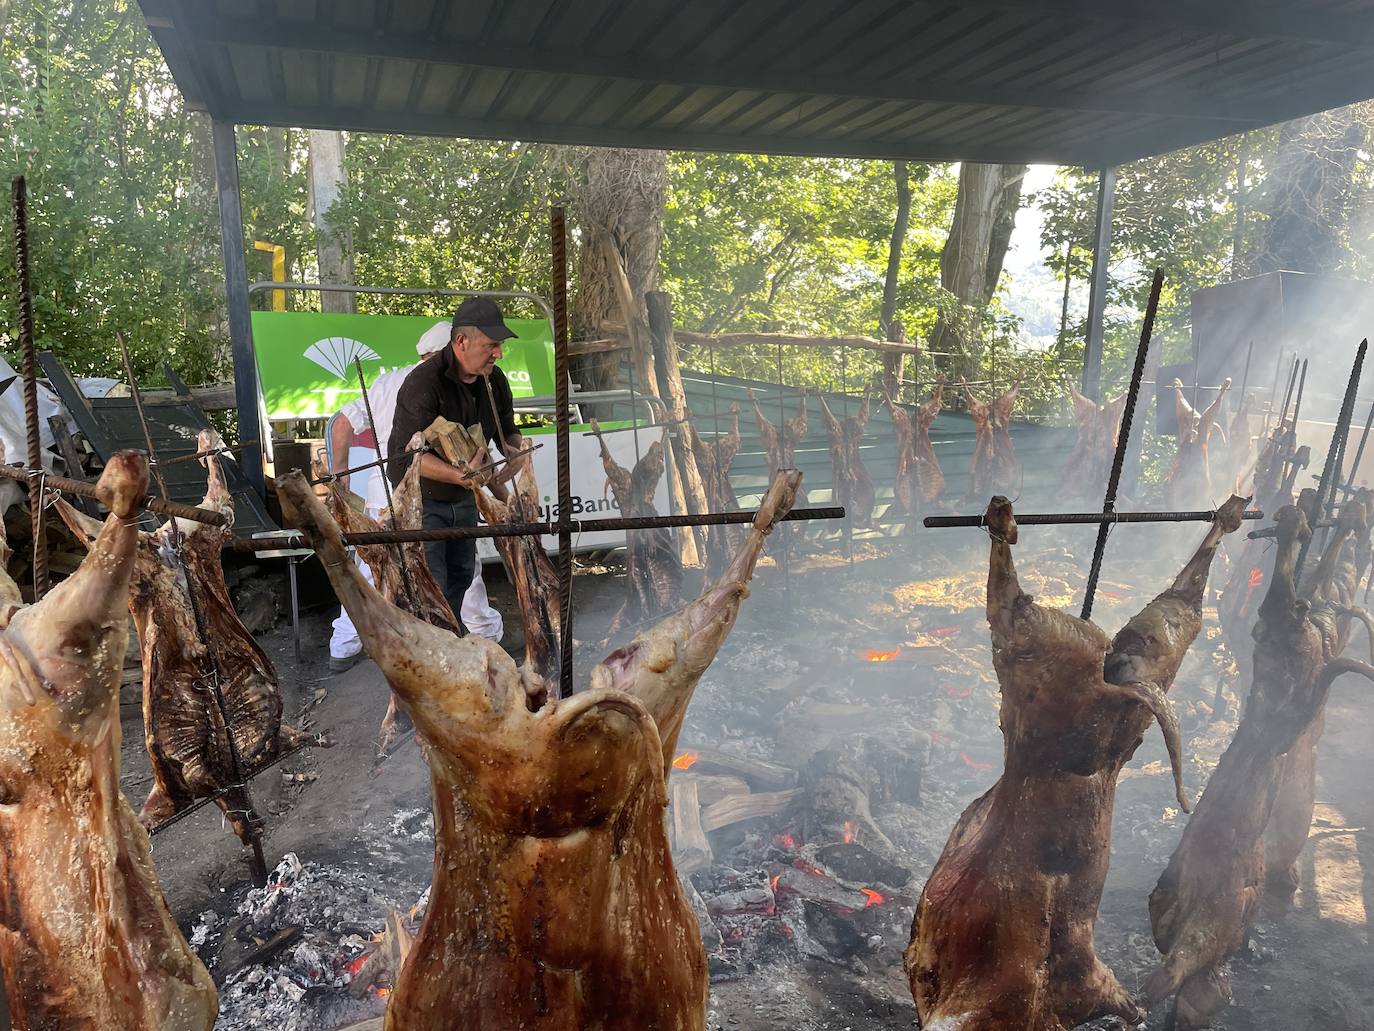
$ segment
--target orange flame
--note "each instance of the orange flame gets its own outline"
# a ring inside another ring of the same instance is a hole
[[[1249,574],[1248,587],[1252,589],[1259,587],[1263,582],[1263,572],[1261,568],[1253,568]]]
[[[390,995],[392,989],[385,987],[378,987],[373,989],[374,994],[378,997],[384,998]]]
[[[961,751],[959,756],[965,765],[974,770],[979,771],[985,771],[993,769],[993,764],[979,761],[974,759],[965,753]]]
[[[901,646],[888,651],[871,649],[867,650],[862,653],[862,660],[869,662],[883,662],[890,661],[899,656],[902,650]]]
[[[699,759],[699,754],[695,752],[686,752],[677,756],[671,763],[674,768],[685,770],[693,766]]]
[[[357,975],[367,960],[369,955],[366,951],[345,965],[345,971],[351,978]]]
[[[795,837],[786,831],[775,836],[774,840],[775,844],[788,849],[794,849],[798,846]]]
[[[852,843],[857,839],[857,829],[855,821],[844,821],[843,826],[843,842],[847,844]]]
[[[877,891],[867,888],[862,888],[861,891],[868,898],[864,908],[869,908],[878,905],[883,904],[886,900],[884,896]]]
[[[770,889],[775,893],[776,893],[781,874],[776,874],[770,878]]]

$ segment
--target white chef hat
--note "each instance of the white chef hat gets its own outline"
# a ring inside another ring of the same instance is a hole
[[[422,356],[441,351],[450,344],[452,333],[452,325],[450,320],[443,320],[436,323],[422,334],[416,345],[417,353]]]

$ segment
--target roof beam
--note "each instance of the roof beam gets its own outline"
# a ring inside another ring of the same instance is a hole
[[[1097,0],[960,0],[966,4],[1055,17],[1069,22],[1086,20],[1140,28],[1147,27],[1154,33],[1177,30],[1211,33],[1237,38],[1270,39],[1337,46],[1347,50],[1374,48],[1374,18],[1367,14],[1351,15],[1313,9],[1313,4],[1286,0],[1152,0],[1148,5]]]
[[[304,23],[227,19],[197,11],[183,28],[183,38],[202,49],[205,44],[265,47],[514,71],[534,71],[663,84],[871,99],[1176,117],[1183,102],[1191,120],[1214,123],[1214,135],[1223,135],[1266,124],[1272,120],[1248,102],[1213,98],[1208,106],[1197,105],[1195,96],[1184,99],[1157,92],[1127,91],[1112,93],[912,80],[890,75],[880,80],[826,77],[812,72],[772,71],[755,67],[718,67],[667,62],[630,55],[609,56],[581,51],[552,50],[488,43],[465,49],[461,43],[414,36],[377,35]]]

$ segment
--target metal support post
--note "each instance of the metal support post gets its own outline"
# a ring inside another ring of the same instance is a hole
[[[1083,393],[1095,401],[1101,401],[1101,369],[1103,353],[1103,322],[1110,255],[1115,188],[1115,168],[1105,168],[1100,170],[1092,257],[1087,332],[1084,356]]]
[[[247,269],[241,211],[236,146],[236,126],[232,123],[213,120],[212,131],[225,275],[228,321],[232,350],[239,440],[267,440],[259,416],[259,389],[257,365],[252,338]],[[265,497],[265,484],[261,451],[249,449],[241,455],[240,464],[246,479],[259,495]]]

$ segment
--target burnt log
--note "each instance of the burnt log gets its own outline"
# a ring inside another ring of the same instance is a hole
[[[747,782],[754,790],[771,791],[783,790],[795,786],[798,780],[797,771],[781,765],[708,748],[692,747],[686,749],[684,753],[695,757],[690,768],[693,773],[737,776]]]
[[[703,826],[697,783],[692,779],[680,778],[671,783],[671,796],[672,840],[674,861],[680,874],[686,875],[710,865],[713,855],[710,843]]]
[[[1178,728],[1166,695],[1188,648],[1201,628],[1201,609],[1210,565],[1224,534],[1239,528],[1247,499],[1232,497],[1221,509],[1198,549],[1168,590],[1156,597],[1111,640],[1093,623],[1038,604],[1021,590],[1011,555],[1018,532],[1009,501],[996,496],[986,510],[991,543],[987,604],[994,666],[1001,686],[1005,768],[997,783],[963,813],[922,892],[904,961],[922,1025],[991,1031],[1014,1027],[1035,1031],[1062,1031],[1109,1014],[1136,1022],[1140,1009],[1094,952],[1093,931],[1109,860],[1112,812],[1118,776],[1143,739],[1152,719],[1161,725],[1174,769],[1175,791],[1185,810]]]
[[[827,845],[833,864],[845,879],[863,881],[877,879],[892,885],[905,884],[911,874],[895,846],[874,821],[871,805],[894,801],[919,806],[921,783],[927,752],[919,748],[914,756],[865,735],[822,749],[813,756],[807,768],[805,780],[809,803],[802,830],[806,841]]]

